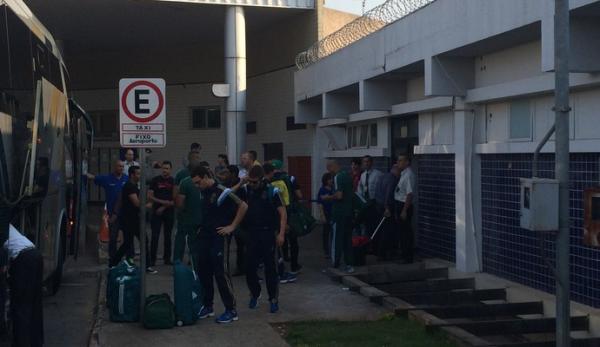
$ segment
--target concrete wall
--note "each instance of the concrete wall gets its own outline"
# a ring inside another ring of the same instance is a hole
[[[541,41],[535,41],[506,49],[483,55],[475,59],[475,87],[481,87],[542,75],[541,62]]]
[[[327,36],[343,27],[343,26],[359,17],[354,14],[340,11],[328,8],[323,8],[323,30],[322,32],[323,36]]]

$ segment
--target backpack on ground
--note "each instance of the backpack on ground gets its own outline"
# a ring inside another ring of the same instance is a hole
[[[111,297],[114,292],[112,289],[113,286],[116,285],[116,279],[121,276],[134,273],[136,270],[135,265],[130,264],[126,261],[128,260],[124,260],[115,266],[109,269],[107,277],[106,288],[106,301],[107,307],[110,307]]]
[[[194,270],[185,265],[180,262],[175,262],[174,267],[174,287],[175,313],[178,326],[194,324],[197,319],[202,306],[202,293],[200,281]]]
[[[146,329],[169,329],[174,327],[176,323],[175,311],[174,306],[168,294],[160,294],[158,295],[152,295],[146,298],[144,307],[143,324]]]
[[[301,204],[297,204],[291,208],[288,217],[288,224],[290,228],[290,232],[297,237],[301,237],[306,235],[313,231],[317,224],[316,219],[312,216],[311,211]]]
[[[110,297],[109,306],[110,320],[114,322],[137,322],[140,318],[140,298],[141,286],[140,273],[138,267],[133,267],[133,270],[129,269],[127,273],[117,276],[110,288]]]

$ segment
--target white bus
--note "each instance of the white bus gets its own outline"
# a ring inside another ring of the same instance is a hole
[[[10,212],[9,221],[34,242],[44,256],[44,276],[47,290],[52,294],[56,291],[60,282],[63,264],[68,254],[77,255],[79,236],[85,230],[87,180],[83,177],[87,169],[87,157],[93,142],[93,129],[89,118],[81,108],[68,98],[69,78],[59,50],[52,36],[21,0],[0,0],[0,205]],[[7,230],[0,230],[0,242],[5,240]]]

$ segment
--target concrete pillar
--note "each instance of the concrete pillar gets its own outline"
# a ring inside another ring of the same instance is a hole
[[[480,194],[481,188],[479,157],[473,152],[473,133],[475,113],[464,102],[462,98],[456,97],[454,113],[454,136],[455,158],[455,187],[456,209],[456,266],[459,271],[470,272],[482,272],[481,253],[482,244],[481,239],[481,198]]]
[[[228,6],[226,10],[225,33],[225,78],[226,82],[230,87],[230,94],[226,102],[226,119],[227,153],[229,158],[233,163],[237,163],[241,154],[245,150],[246,120],[246,42],[244,9],[240,6]]]

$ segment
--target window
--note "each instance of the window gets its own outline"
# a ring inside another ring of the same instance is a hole
[[[93,124],[94,130],[94,135],[96,139],[103,140],[118,140],[118,135],[119,131],[117,118],[118,112],[115,110],[100,110],[96,111],[92,111],[88,112]]]
[[[221,112],[220,107],[216,106],[210,106],[208,107],[195,107],[191,108],[191,129],[220,129],[221,125]]]
[[[366,124],[351,126],[347,127],[347,144],[348,148],[355,148],[376,147],[378,144],[378,132],[376,123],[372,123],[370,124]]]
[[[518,100],[510,103],[510,139],[531,139],[531,121],[530,102],[527,100]]]
[[[257,122],[255,121],[251,121],[246,123],[246,134],[256,134],[257,132]]]
[[[302,130],[306,129],[306,124],[299,124],[295,123],[295,119],[294,116],[291,116],[286,118],[286,129],[287,131],[298,130]]]

